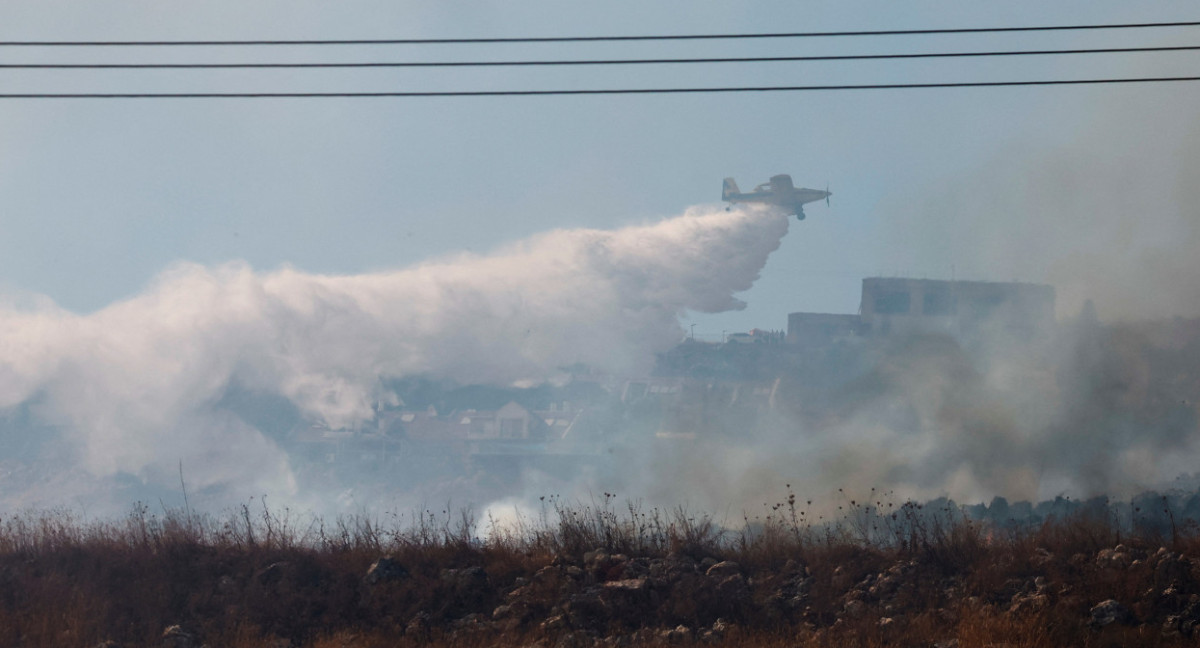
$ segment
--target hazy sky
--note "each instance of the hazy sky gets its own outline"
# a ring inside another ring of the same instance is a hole
[[[784,328],[788,311],[855,311],[861,276],[887,274],[1052,282],[1060,287],[1060,308],[1073,312],[1082,296],[1097,296],[1102,317],[1128,303],[1140,308],[1144,286],[1127,278],[1150,258],[1164,262],[1157,276],[1189,284],[1190,244],[1195,219],[1184,202],[1200,84],[1089,87],[714,95],[506,98],[159,101],[2,101],[0,115],[0,288],[22,300],[41,295],[82,314],[140,293],[161,271],[180,260],[210,265],[239,259],[262,271],[289,265],[308,272],[349,274],[398,268],[462,251],[484,252],[553,228],[613,228],[677,215],[690,205],[718,202],[721,178],[733,175],[745,190],[776,173],[790,173],[798,185],[833,189],[832,207],[814,203],[768,261],[742,312],[695,318],[698,335],[753,327]],[[1192,2],[911,2],[599,3],[239,2],[39,2],[0,4],[0,40],[401,38],[650,34],[998,26],[1191,20]],[[506,89],[767,85],[1033,79],[1197,74],[1200,53],[1070,57],[537,69],[309,71],[0,71],[3,92]],[[362,61],[900,52],[1196,43],[1191,29],[993,35],[612,44],[203,49],[2,49],[3,61]],[[1121,295],[1093,295],[1106,270],[1126,277]],[[1171,311],[1180,300],[1169,297],[1149,305]]]
[[[1150,85],[750,94],[310,100],[0,100],[0,409],[15,439],[57,429],[66,450],[9,504],[54,503],[84,492],[123,498],[113,479],[174,488],[185,464],[191,484],[230,495],[302,492],[285,449],[220,403],[234,386],[279,399],[334,428],[370,421],[384,376],[429,375],[504,383],[551,378],[560,367],[582,360],[617,374],[642,369],[695,323],[697,335],[786,326],[787,312],[855,312],[861,277],[879,274],[1045,282],[1057,286],[1060,316],[1069,316],[1091,297],[1101,319],[1200,314],[1200,148],[1196,120],[1200,82]],[[55,2],[0,3],[0,41],[465,38],[994,27],[1194,20],[1194,2],[1161,2],[514,3],[288,2]],[[740,65],[375,70],[0,71],[0,93],[503,90],[896,83],[1200,75],[1200,52],[1115,55]],[[0,63],[366,61],[735,56],[958,51],[1200,44],[1200,28],[879,38],[514,45],[254,48],[0,48]],[[780,471],[745,470],[759,455],[726,462],[727,475],[761,476],[764,493],[796,480],[787,447],[837,471],[836,454],[864,449],[862,466],[927,466],[919,448],[950,448],[945,472],[911,473],[944,492],[983,496],[989,491],[940,481],[992,461],[975,428],[932,420],[916,447],[866,418],[809,446],[761,444]],[[798,185],[833,190],[832,207],[814,203],[801,223],[752,210],[721,212],[720,180],[731,175],[747,190],[775,173],[790,173]],[[1147,479],[1178,475],[1176,464],[1145,461]],[[1191,450],[1166,457],[1194,466]],[[733,497],[758,496],[749,485]]]

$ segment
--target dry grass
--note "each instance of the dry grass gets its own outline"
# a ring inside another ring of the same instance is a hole
[[[163,629],[177,623],[211,646],[266,646],[359,647],[417,645],[588,645],[597,636],[612,635],[633,643],[721,643],[728,646],[926,646],[957,639],[958,646],[1171,645],[1187,642],[1183,636],[1161,632],[1168,618],[1200,612],[1200,582],[1187,560],[1163,567],[1165,550],[1196,556],[1200,537],[1182,523],[1166,536],[1122,528],[1111,516],[1085,513],[1027,528],[1003,528],[972,521],[949,503],[848,502],[837,522],[813,521],[792,494],[763,516],[746,518],[745,529],[730,531],[686,510],[643,510],[636,502],[617,507],[612,496],[581,505],[548,498],[539,514],[508,529],[477,523],[469,513],[430,511],[378,519],[359,516],[326,521],[250,503],[221,517],[172,510],[158,516],[141,505],[120,521],[83,521],[68,511],[29,513],[0,520],[0,646],[93,646],[107,639],[129,646],[160,645]],[[606,581],[646,579],[650,593],[623,618],[600,616],[593,626],[579,620],[580,601]],[[1128,623],[1090,629],[1088,610],[1105,599],[1115,599],[1132,611]],[[363,581],[370,564],[385,555],[406,568],[407,576],[375,585]],[[745,582],[717,584],[703,570],[716,561],[737,562]],[[524,613],[506,622],[492,622],[493,610],[516,599]],[[464,588],[460,581],[472,568],[482,568]],[[720,618],[723,632],[704,634]],[[687,632],[662,634],[682,623]]]

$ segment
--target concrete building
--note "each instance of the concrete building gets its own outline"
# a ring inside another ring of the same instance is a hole
[[[1054,324],[1055,292],[1052,286],[1038,284],[893,278],[876,277],[863,279],[860,317],[864,331],[870,335],[886,335],[925,331],[941,331],[962,335],[972,335],[988,332],[1030,337],[1049,331]]]
[[[859,336],[863,333],[862,321],[858,315],[811,313],[789,313],[786,340],[789,344],[817,345],[825,346],[837,340]]]
[[[810,313],[789,313],[787,339],[790,344],[806,346],[823,346],[842,339],[858,337],[880,337],[921,332],[943,332],[966,338],[989,334],[1000,334],[1023,338],[1032,338],[1051,330],[1055,321],[1055,292],[1052,286],[1038,284],[872,277],[863,279],[860,307],[858,315]]]

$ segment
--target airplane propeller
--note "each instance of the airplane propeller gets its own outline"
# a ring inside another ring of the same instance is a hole
[[[827,195],[826,194],[826,199],[827,207],[831,206],[830,205],[830,197],[831,193],[829,191],[829,184],[827,181],[826,189],[825,191]]]

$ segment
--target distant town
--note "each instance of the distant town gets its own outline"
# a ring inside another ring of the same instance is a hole
[[[1064,378],[1085,362],[1101,381],[1151,380],[1154,384],[1122,393],[1133,413],[1147,420],[1196,427],[1200,385],[1200,320],[1180,319],[1102,326],[1089,305],[1078,315],[1061,322],[1055,318],[1055,290],[1040,284],[872,277],[863,280],[858,314],[790,313],[786,330],[757,329],[723,335],[721,341],[700,341],[689,335],[659,358],[650,376],[604,376],[585,366],[563,367],[567,380],[526,389],[456,384],[425,378],[395,379],[384,386],[400,400],[376,405],[376,419],[355,429],[333,429],[301,419],[281,439],[293,456],[314,471],[344,472],[357,478],[372,470],[388,472],[402,465],[409,477],[484,470],[490,475],[514,475],[525,466],[566,473],[619,452],[629,439],[688,444],[699,439],[734,439],[775,424],[810,430],[826,429],[849,417],[858,404],[887,388],[887,366],[909,367],[914,356],[952,370],[976,371],[994,356],[1021,360],[1008,363],[1009,379],[1049,394],[1065,391]],[[1104,363],[1109,353],[1134,354],[1139,362],[1135,377],[1123,375],[1125,363]],[[899,410],[890,425],[922,425]]]

